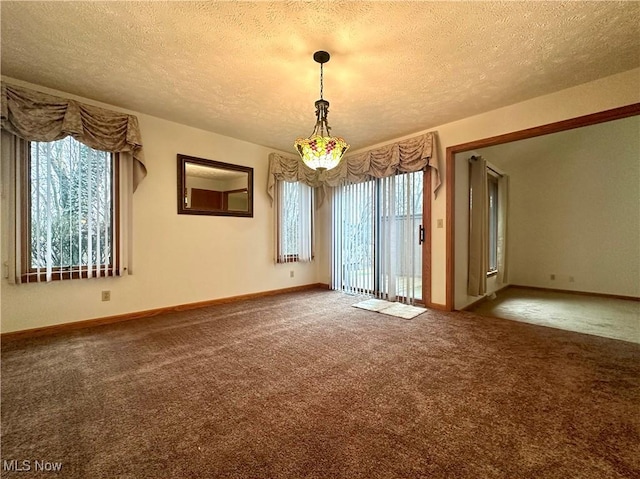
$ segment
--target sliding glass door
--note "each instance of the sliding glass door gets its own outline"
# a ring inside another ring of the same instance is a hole
[[[344,185],[333,189],[332,208],[333,239],[332,246],[332,288],[351,293],[368,294],[384,299],[409,303],[422,302],[423,294],[422,285],[423,257],[422,253],[423,219],[423,192],[424,172],[398,174],[387,178],[369,180],[362,183]]]
[[[377,209],[376,181],[367,181],[361,183],[344,185],[333,189],[332,206],[332,289],[340,290],[350,293],[373,294],[377,287],[376,266],[377,257],[375,253],[376,245],[376,219],[372,212]]]

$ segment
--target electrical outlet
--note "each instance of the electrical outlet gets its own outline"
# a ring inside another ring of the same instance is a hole
[[[570,281],[568,282],[575,282],[575,278],[573,276],[569,276],[568,280]]]
[[[437,219],[437,228],[443,228],[443,219]]]
[[[556,275],[554,274],[550,274],[550,280],[554,280],[556,279]]]
[[[110,301],[110,291],[102,291],[101,296],[103,302],[108,301]]]
[[[293,278],[294,276],[294,270],[290,270],[290,278]]]

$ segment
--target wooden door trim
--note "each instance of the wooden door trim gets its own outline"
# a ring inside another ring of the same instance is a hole
[[[431,229],[432,227],[431,212],[432,208],[431,204],[432,198],[432,181],[431,168],[428,166],[423,175],[423,215],[424,241],[422,245],[422,300],[425,305],[431,306],[431,288],[432,284],[431,275],[431,264],[432,258],[431,249],[432,233]]]
[[[455,232],[454,228],[455,220],[454,216],[455,208],[455,154],[467,151],[540,136],[625,118],[640,115],[640,102],[629,105],[582,116],[499,135],[452,146],[446,148],[446,173],[445,177],[446,199],[446,222],[447,226],[446,235],[446,298],[445,309],[451,312],[454,308],[455,262]]]

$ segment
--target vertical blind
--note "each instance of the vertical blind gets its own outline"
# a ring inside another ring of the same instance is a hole
[[[276,262],[280,263],[295,262],[307,262],[313,260],[313,188],[299,182],[293,182],[277,181],[276,204]]]
[[[111,153],[95,150],[75,140],[71,136],[54,142],[31,142],[29,166],[30,173],[28,190],[29,202],[28,212],[30,228],[28,232],[30,240],[26,260],[27,281],[48,281],[70,277],[89,277],[111,275],[115,254],[113,243],[114,220],[113,215],[113,163]]]
[[[419,241],[420,228],[422,221],[423,172],[399,174],[381,179],[373,179],[362,183],[348,184],[334,188],[332,199],[332,288],[355,294],[367,294],[391,301],[399,301],[411,304],[422,298],[422,247]]]
[[[380,184],[380,239],[379,243],[380,275],[381,284],[377,296],[384,299],[412,304],[418,299],[422,299],[422,247],[419,240],[422,215],[423,172],[396,174],[379,180]]]
[[[365,182],[353,184],[349,183],[332,189],[332,266],[331,285],[332,289],[354,294],[373,294],[376,288],[375,263],[375,246],[376,224],[375,219],[376,201],[376,183],[374,179]]]

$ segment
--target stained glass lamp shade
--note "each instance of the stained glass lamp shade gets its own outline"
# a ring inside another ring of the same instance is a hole
[[[329,102],[323,99],[323,70],[322,65],[328,61],[330,57],[328,53],[320,51],[314,54],[314,60],[321,64],[321,99],[315,102],[316,112],[316,123],[312,134],[307,138],[299,138],[293,143],[299,153],[303,162],[310,168],[316,170],[328,170],[337,166],[349,146],[343,138],[339,137],[330,136],[330,128],[327,122],[327,118]]]

